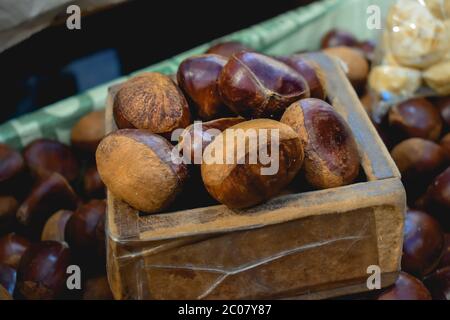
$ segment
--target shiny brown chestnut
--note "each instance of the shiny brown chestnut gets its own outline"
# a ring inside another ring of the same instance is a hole
[[[146,130],[152,133],[160,134],[169,137],[172,131],[179,128],[184,128],[189,125],[191,121],[191,117],[187,101],[180,89],[168,76],[158,73],[151,72],[149,73],[144,73],[130,79],[121,85],[114,99],[113,106],[113,113],[115,122],[119,129],[128,128],[133,128]]]
[[[69,182],[73,182],[78,177],[79,171],[79,164],[71,148],[64,144],[55,140],[47,139],[37,139],[25,147],[23,154],[26,163],[35,177],[41,177],[53,172],[57,172],[66,178]]]
[[[252,51],[254,50],[237,41],[226,41],[228,42],[224,42],[218,43],[209,48],[206,52],[208,54],[215,54],[220,55],[227,58],[231,57],[234,54],[238,53],[242,51]]]
[[[62,298],[66,289],[67,269],[71,262],[70,251],[68,247],[65,243],[54,241],[43,241],[31,245],[22,258],[17,273],[17,289],[22,297],[31,300],[45,300]]]
[[[104,221],[106,218],[106,200],[92,200],[87,203],[79,207],[70,217],[66,223],[64,237],[71,249],[74,259],[83,266],[96,266],[101,264],[104,269],[106,253],[105,254],[104,235]],[[98,224],[103,227],[98,228]]]
[[[72,127],[71,134],[71,144],[75,149],[88,154],[94,155],[97,147],[101,140],[105,135],[105,110],[101,110],[97,111],[93,111],[80,118],[76,124]]]
[[[332,47],[347,46],[351,47],[357,45],[358,41],[354,35],[349,32],[343,30],[333,29],[332,29],[323,36],[321,42],[321,48],[323,49]]]
[[[402,180],[405,186],[406,191],[409,198],[408,200],[411,204],[419,196],[425,192],[428,185],[432,180],[436,176],[447,166],[449,161],[444,149],[434,142],[418,138],[413,138],[403,141],[392,149],[391,155],[397,166],[402,176]]]
[[[406,101],[392,107],[389,112],[389,123],[393,131],[397,135],[399,140],[416,137],[436,141],[440,136],[442,129],[442,121],[437,108],[436,108],[424,98],[414,98]]]
[[[98,199],[104,199],[106,196],[106,189],[104,184],[98,172],[96,165],[90,165],[84,173],[83,182],[83,186],[84,196],[91,200],[93,198]]]
[[[0,192],[10,193],[12,185],[14,185],[19,177],[25,170],[25,163],[21,154],[7,145],[0,142]]]
[[[15,216],[16,216],[16,212],[19,206],[19,204],[16,198],[12,196],[0,196],[0,236],[5,233],[11,231],[14,226],[16,221]]]
[[[434,179],[428,188],[425,198],[425,205],[427,209],[432,215],[436,217],[441,224],[445,231],[450,231],[450,167],[443,172]]]
[[[46,241],[50,240],[64,242],[65,240],[64,236],[65,228],[67,222],[74,212],[70,210],[59,210],[52,215],[47,221],[43,229],[41,236],[41,241]]]
[[[178,69],[177,76],[178,84],[184,93],[190,98],[194,105],[198,115],[201,119],[206,121],[232,113],[230,111],[221,100],[218,88],[218,78],[228,59],[219,55],[211,54],[193,56],[186,59],[181,63]]]
[[[113,295],[110,288],[107,277],[105,276],[100,276],[98,277],[90,278],[85,282],[84,287],[82,299],[85,300],[113,300]]]
[[[450,96],[448,97],[442,97],[435,99],[434,103],[439,110],[442,118],[447,126],[450,126]]]
[[[222,101],[232,110],[245,118],[279,118],[287,107],[292,103],[302,98],[308,98],[310,95],[309,87],[304,77],[292,68],[281,62],[273,58],[258,53],[250,52],[242,52],[233,55],[223,69],[219,77],[219,89]]]
[[[183,158],[187,160],[187,163],[197,164],[201,164],[202,156],[205,149],[214,139],[218,135],[223,131],[228,128],[246,120],[240,117],[232,117],[230,118],[223,118],[214,120],[207,122],[196,122],[186,128],[180,136],[179,139],[178,149],[182,152]]]
[[[315,188],[323,189],[336,187],[350,184],[355,180],[359,173],[360,167],[360,159],[357,144],[352,132],[344,119],[335,111],[331,105],[319,99],[310,98],[301,100],[291,105],[283,115],[281,122],[290,126],[299,135],[305,150],[304,172],[306,180]]]
[[[19,208],[16,215],[18,221],[30,231],[33,236],[39,237],[43,227],[49,216],[58,210],[63,209],[74,210],[78,203],[78,198],[72,188],[64,177],[55,172],[40,179],[33,188],[31,192]]]
[[[4,287],[12,297],[13,295],[15,290],[16,284],[16,277],[17,273],[15,269],[5,264],[0,264],[0,285]]]
[[[277,57],[277,59],[283,62],[295,70],[304,77],[307,82],[310,90],[310,97],[324,100],[326,97],[324,77],[323,72],[319,66],[313,62],[308,60],[301,55],[294,55],[283,57]]]
[[[431,300],[431,294],[422,282],[416,278],[404,272],[400,272],[400,274],[397,280],[394,285],[385,291],[379,296],[377,300]]]
[[[450,300],[450,266],[443,268],[437,270],[433,273],[424,279],[424,283],[429,290],[434,300]]]
[[[406,216],[404,228],[404,236],[402,262],[402,270],[420,278],[422,278],[434,270],[438,264],[443,253],[444,245],[444,234],[438,222],[431,216],[427,213],[415,210],[408,210]]]
[[[442,138],[440,142],[440,146],[446,151],[448,157],[450,158],[450,133],[448,133]]]
[[[0,263],[7,265],[15,269],[17,269],[22,256],[27,249],[30,245],[30,242],[26,238],[14,233],[10,233],[0,238]]]

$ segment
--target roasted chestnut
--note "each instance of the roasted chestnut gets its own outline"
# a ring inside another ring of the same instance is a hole
[[[389,123],[394,132],[398,135],[399,140],[416,137],[436,141],[440,136],[442,129],[442,121],[437,108],[436,108],[424,98],[414,98],[406,101],[392,107],[389,112]]]
[[[232,110],[236,113],[246,118],[279,118],[287,107],[292,103],[302,98],[306,98],[310,96],[310,90],[305,78],[292,68],[288,66],[284,63],[275,59],[258,53],[250,52],[241,52],[232,56],[222,70],[219,79],[219,89],[222,101]]]
[[[26,163],[35,177],[40,177],[55,172],[59,173],[66,178],[69,182],[73,182],[78,177],[79,171],[79,164],[71,148],[57,141],[48,139],[38,139],[27,145],[23,152],[23,155]]]
[[[358,43],[358,41],[354,35],[348,32],[342,30],[332,29],[322,37],[321,44],[321,48],[323,49],[333,47],[347,46],[350,47],[356,46]]]
[[[153,133],[162,134],[168,137],[175,129],[187,127],[191,121],[190,113],[187,102],[181,91],[177,86],[168,76],[158,73],[144,73],[129,80],[122,84],[114,99],[113,108],[114,118],[118,128],[132,128],[143,129]]]
[[[105,134],[105,110],[100,110],[98,111],[93,111],[80,118],[76,124],[72,127],[71,136],[71,145],[76,149],[87,154],[91,155],[95,154],[96,149],[101,140]]]
[[[59,210],[52,215],[47,221],[43,229],[41,237],[41,241],[46,241],[51,240],[63,242],[65,241],[64,235],[65,229],[67,222],[72,215],[74,211],[66,210]]]
[[[17,274],[17,288],[21,296],[26,299],[33,300],[44,300],[62,298],[66,290],[67,269],[71,262],[70,251],[66,244],[55,241],[43,241],[31,245],[22,257]]]
[[[413,210],[408,210],[406,216],[404,228],[403,257],[402,255],[402,270],[418,277],[422,278],[434,270],[439,262],[443,252],[444,246],[444,234],[438,222],[431,216],[424,212]]]
[[[110,191],[118,198],[126,202],[136,209],[149,213],[153,213],[166,209],[180,192],[184,183],[189,175],[185,163],[173,161],[173,147],[167,140],[162,137],[144,130],[132,129],[124,129],[109,134],[100,143],[96,153],[97,167],[103,181]]]
[[[10,233],[0,238],[0,263],[7,265],[15,269],[17,269],[22,256],[29,246],[30,242],[25,238],[21,236],[14,233]]]
[[[231,113],[230,111],[221,100],[218,89],[218,78],[223,68],[228,60],[222,56],[211,54],[206,55],[200,55],[187,58],[180,65],[177,74],[178,84],[183,91],[192,101],[199,117],[203,120],[211,120]]]
[[[208,54],[215,54],[220,55],[227,58],[231,57],[234,54],[238,53],[242,51],[252,51],[252,49],[248,47],[237,41],[226,41],[228,42],[224,42],[218,43],[209,48],[206,52]]]
[[[431,300],[431,294],[421,281],[414,277],[404,272],[400,272],[400,274],[397,280],[394,285],[385,291],[379,296],[377,300]]]
[[[302,166],[304,155],[300,139],[296,133],[288,126],[277,121],[266,119],[259,119],[243,122],[227,129],[214,139],[205,149],[201,171],[202,178],[206,188],[213,198],[230,208],[237,209],[247,208],[261,203],[275,196],[292,181]],[[270,159],[260,158],[263,151]]]
[[[286,124],[293,128],[295,132],[299,135],[305,150],[304,172],[306,180],[313,186],[320,189],[331,188],[350,184],[355,180],[359,173],[360,167],[360,158],[356,141],[351,130],[343,118],[334,110],[332,106],[323,101],[318,99],[311,98],[301,100],[293,104],[287,109],[282,118],[281,122]]]

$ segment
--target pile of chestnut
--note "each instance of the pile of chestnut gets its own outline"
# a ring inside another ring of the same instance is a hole
[[[105,229],[106,206],[105,197],[105,188],[98,174],[94,159],[94,153],[99,142],[104,135],[104,111],[95,111],[81,118],[72,129],[72,141],[71,146],[49,139],[38,139],[27,145],[21,153],[4,144],[0,144],[0,300],[7,299],[113,299],[106,276]],[[74,276],[71,282],[69,276]]]

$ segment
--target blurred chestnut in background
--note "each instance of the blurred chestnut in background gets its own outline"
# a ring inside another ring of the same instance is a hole
[[[5,264],[0,264],[0,285],[4,287],[12,297],[14,294],[15,289],[16,285],[16,278],[17,274],[15,269]]]
[[[57,141],[49,139],[38,139],[26,146],[23,152],[24,158],[27,165],[35,177],[41,177],[49,174],[53,172],[57,172],[66,178],[70,183],[76,180],[79,174],[79,165],[74,153],[73,152],[70,147]]]
[[[84,194],[87,198],[92,199],[92,198],[99,199],[104,199],[106,196],[106,189],[104,184],[99,175],[96,165],[91,165],[85,170],[83,178],[83,186]]]
[[[209,120],[223,116],[231,113],[230,111],[221,100],[218,89],[218,77],[228,60],[223,56],[212,54],[193,56],[186,59],[181,63],[178,69],[177,76],[178,84],[183,91],[190,98],[194,105],[198,115],[203,120]]]
[[[208,54],[215,54],[220,55],[227,58],[231,57],[234,54],[238,53],[242,51],[252,51],[254,50],[250,48],[237,41],[228,41],[226,42],[218,43],[209,48],[206,52]]]
[[[45,177],[43,177],[36,183],[31,192],[19,208],[17,212],[17,220],[31,232],[33,236],[40,237],[42,229],[49,216],[58,210],[63,209],[71,210],[76,208],[78,199],[72,188],[64,177],[55,172]]]
[[[11,196],[0,196],[0,236],[5,233],[11,231],[14,226],[16,221],[15,216],[16,216],[16,212],[19,206],[19,204],[15,197]]]
[[[423,98],[417,98],[415,99],[410,99],[391,108],[389,112],[389,123],[399,140],[416,137],[436,141],[440,136],[442,129],[442,121],[438,109],[433,106],[430,102]]]
[[[430,141],[419,138],[412,138],[404,141],[394,147],[390,153],[397,166],[402,176],[402,180],[408,196],[409,203],[413,203],[417,198],[425,192],[428,185],[448,164],[448,159],[445,150],[435,143]]]
[[[104,224],[106,217],[106,202],[103,200],[92,200],[87,203],[79,207],[71,216],[67,222],[65,229],[65,239],[72,251],[75,261],[83,266],[87,266],[91,269],[98,266],[105,267],[105,256]]]
[[[305,78],[309,87],[310,91],[310,97],[324,100],[326,97],[324,78],[321,68],[313,62],[308,60],[302,56],[297,54],[298,55],[294,55],[283,57],[277,57],[277,59],[283,62],[295,70]]]
[[[443,97],[437,98],[433,101],[439,110],[442,118],[447,126],[450,126],[450,96],[448,97]]]
[[[439,269],[424,279],[424,284],[427,286],[434,300],[450,300],[450,267],[444,267],[446,268]]]
[[[113,296],[106,276],[100,276],[93,278],[89,279],[84,283],[84,287],[82,299],[85,300],[112,300]]]
[[[404,272],[400,272],[400,274],[397,280],[394,285],[382,293],[380,295],[377,300],[431,300],[431,294],[421,281],[414,277]]]
[[[351,47],[357,45],[358,41],[352,33],[348,32],[342,30],[332,29],[323,36],[321,42],[321,48],[323,49],[332,47],[347,46]]]
[[[450,231],[450,167],[443,172],[433,180],[428,189],[426,193],[425,200],[425,205],[428,211],[436,217],[443,227],[445,231]]]
[[[98,111],[93,111],[80,118],[76,124],[72,127],[71,136],[71,144],[75,149],[85,153],[93,156],[100,141],[105,135],[105,110],[100,110]]]
[[[72,215],[74,211],[66,210],[59,210],[52,215],[47,221],[43,229],[41,236],[41,241],[46,241],[51,240],[63,242],[65,241],[64,235],[65,229],[67,222]]]
[[[363,41],[358,43],[355,47],[356,48],[360,50],[368,61],[373,61],[375,57],[376,44],[372,41],[370,40],[366,40],[368,41]]]
[[[10,147],[6,144],[0,143],[0,192],[5,193],[9,193],[13,191],[11,189],[17,182],[18,177],[22,174],[25,169],[25,163],[21,154]]]
[[[296,71],[282,62],[267,56],[258,53],[250,52],[241,52],[232,56],[221,72],[219,79],[219,88],[222,101],[231,109],[236,113],[246,118],[280,118],[285,109],[292,103],[302,98],[306,98],[310,96],[309,88],[305,78]]]
[[[404,228],[404,237],[402,263],[402,270],[418,277],[422,278],[434,270],[439,262],[443,252],[444,246],[444,234],[438,222],[431,216],[424,212],[413,210],[408,210],[406,216]]]
[[[0,238],[0,263],[7,265],[15,269],[17,269],[20,261],[24,253],[28,248],[30,246],[30,242],[25,238],[17,234],[13,233],[10,233]]]
[[[62,298],[66,288],[67,268],[71,263],[70,251],[68,247],[65,243],[54,241],[43,241],[31,245],[22,257],[17,274],[17,288],[21,296],[27,299],[34,300],[41,299],[45,300],[50,299]]]

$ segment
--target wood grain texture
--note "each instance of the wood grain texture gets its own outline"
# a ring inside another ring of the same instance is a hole
[[[382,287],[388,286],[396,280],[400,267],[404,213],[406,206],[405,192],[400,180],[400,175],[339,65],[327,56],[315,53],[304,56],[323,68],[329,99],[338,112],[345,118],[355,135],[367,181],[333,189],[280,196],[256,207],[244,210],[231,210],[221,205],[146,216],[108,194],[108,275],[115,299],[248,299],[271,298],[320,299],[366,291],[367,267],[372,264],[379,265],[382,271]],[[107,130],[115,130],[110,109],[116,86],[110,89],[106,114]]]

